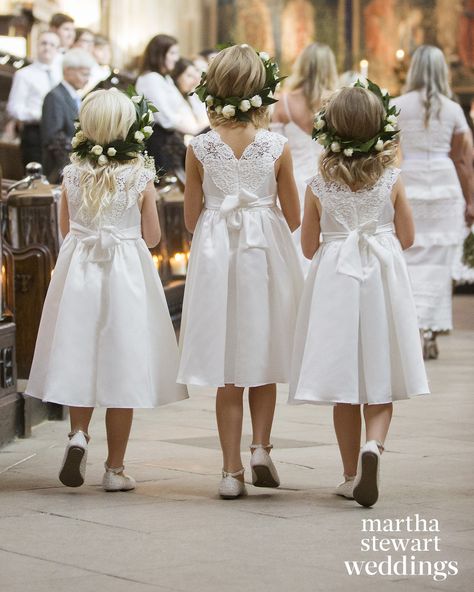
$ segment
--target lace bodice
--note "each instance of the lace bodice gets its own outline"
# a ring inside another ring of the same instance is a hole
[[[446,97],[441,97],[441,109],[438,117],[431,118],[427,128],[424,123],[424,92],[413,91],[395,99],[395,105],[401,110],[397,120],[401,131],[401,147],[404,158],[430,159],[439,158],[449,158],[453,134],[462,133],[468,130],[468,125],[461,107],[456,103]]]
[[[141,216],[137,202],[147,183],[154,178],[154,172],[144,168],[137,172],[133,167],[123,167],[116,176],[117,190],[116,195],[105,212],[99,225],[115,226],[125,228],[139,224]],[[92,220],[92,218],[82,206],[82,198],[80,184],[80,169],[75,163],[65,167],[63,173],[65,189],[66,187],[70,219],[86,227],[90,228],[98,226]]]
[[[207,133],[196,137],[190,142],[196,156],[203,166],[204,172],[203,189],[205,197],[211,196],[223,199],[228,195],[238,194],[241,189],[261,197],[276,196],[276,181],[274,169],[275,161],[281,156],[286,140],[283,136],[264,130],[258,130],[254,140],[246,148],[238,160],[232,150],[220,137],[216,131],[212,130]]]
[[[379,179],[372,187],[354,191],[344,185],[334,182],[326,182],[319,174],[307,181],[314,195],[318,197],[322,207],[321,232],[333,232],[350,231],[365,223],[375,221],[380,225],[392,222],[394,211],[391,199],[392,188],[400,172],[400,169],[387,169]]]

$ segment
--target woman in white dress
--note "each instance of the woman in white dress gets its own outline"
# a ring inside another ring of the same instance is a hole
[[[436,334],[452,329],[452,271],[455,255],[463,236],[464,218],[466,209],[473,214],[471,178],[473,169],[469,159],[471,134],[461,107],[451,99],[448,69],[444,56],[440,49],[430,46],[421,46],[414,53],[407,79],[406,94],[396,99],[395,103],[400,112],[398,120],[401,132],[402,176],[413,212],[416,230],[414,246],[405,252],[417,308],[419,327],[423,333],[425,358],[436,358],[438,354]]]
[[[216,414],[223,455],[223,477],[218,490],[222,497],[231,498],[246,495],[240,447],[243,415],[243,390],[248,387],[253,432],[251,468],[253,485],[261,487],[278,487],[278,475],[269,455],[271,448],[270,438],[276,398],[276,382],[288,382],[294,326],[302,283],[302,276],[290,231],[298,227],[300,222],[299,200],[293,177],[291,158],[284,136],[267,131],[269,106],[276,83],[267,85],[266,73],[274,67],[248,45],[226,48],[213,60],[200,93],[209,106],[209,116],[214,129],[193,139],[187,153],[185,200],[185,220],[189,231],[194,233],[184,298],[180,340],[181,355],[178,382],[217,387]]]
[[[136,89],[139,94],[143,95],[154,104],[158,110],[154,115],[155,122],[154,133],[147,143],[147,149],[150,155],[154,157],[157,169],[168,172],[175,172],[183,169],[186,150],[184,142],[184,134],[196,134],[196,123],[189,120],[189,110],[185,104],[181,93],[173,81],[171,75],[180,57],[178,42],[174,37],[168,35],[160,34],[151,39],[144,52],[141,67],[141,73],[136,82]]]
[[[315,113],[319,110],[322,100],[336,89],[338,80],[335,56],[329,46],[319,43],[313,43],[305,48],[294,64],[293,71],[285,86],[289,90],[282,94],[281,100],[276,104],[273,112],[271,129],[283,134],[288,140],[292,155],[294,168],[294,173],[300,199],[301,213],[303,211],[306,181],[314,172],[322,147],[311,139]],[[300,243],[301,233],[299,228],[293,235],[305,274],[309,267],[309,261],[303,256]]]
[[[73,140],[72,164],[65,167],[60,216],[61,233],[65,236],[45,301],[26,393],[43,400],[69,406],[71,430],[60,474],[61,483],[75,488],[84,482],[89,435],[88,428],[95,407],[105,407],[108,450],[103,485],[106,491],[129,490],[135,487],[134,479],[123,473],[123,461],[132,422],[134,408],[150,408],[187,398],[186,389],[175,382],[178,363],[177,344],[163,289],[147,246],[156,246],[161,236],[155,201],[154,170],[144,167],[143,143],[134,139],[135,132],[149,133],[142,117],[149,114],[146,102],[135,103],[123,93],[113,89],[93,92],[86,97],[80,110],[80,128]],[[131,143],[136,157],[128,157]]]
[[[416,312],[402,250],[412,245],[414,232],[413,222],[403,186],[398,179],[399,170],[391,166],[397,154],[394,141],[393,114],[388,112],[389,97],[382,98],[381,90],[373,85],[374,92],[361,88],[344,88],[332,98],[321,115],[321,138],[326,149],[320,159],[319,174],[308,180],[302,231],[302,245],[305,255],[312,259],[298,314],[292,363],[289,403],[334,404],[334,425],[343,463],[345,479],[334,492],[366,506],[374,505],[378,496],[378,477],[380,458],[391,421],[393,402],[429,392],[418,333]],[[366,425],[366,442],[359,452],[361,438],[361,405]]]

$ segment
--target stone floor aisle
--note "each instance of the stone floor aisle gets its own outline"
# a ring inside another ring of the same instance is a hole
[[[191,389],[191,400],[153,411],[137,412],[127,458],[127,469],[139,482],[136,492],[107,494],[100,489],[105,447],[102,411],[95,414],[85,487],[67,490],[56,480],[67,431],[66,422],[47,423],[35,428],[32,439],[15,441],[0,452],[0,592],[145,592],[150,591],[209,592],[272,592],[405,591],[443,590],[469,592],[474,580],[474,507],[473,484],[474,432],[474,296],[456,296],[457,330],[440,340],[441,359],[427,364],[433,396],[397,403],[381,471],[382,485],[381,500],[369,510],[330,494],[341,473],[329,407],[286,407],[286,388],[280,388],[273,440],[275,460],[282,479],[280,490],[249,489],[249,498],[222,502],[216,494],[221,463],[214,418],[214,399],[207,389]],[[388,564],[387,555],[400,562],[403,552],[361,551],[361,539],[370,537],[407,538],[430,538],[439,535],[439,551],[407,552],[408,570],[413,562],[427,561],[442,574],[452,570],[440,562],[457,561],[459,573],[437,582],[432,575],[348,575],[345,562],[367,560]],[[363,518],[398,519],[416,516],[438,520],[440,532],[361,532]],[[249,442],[249,420],[244,425],[244,448]]]

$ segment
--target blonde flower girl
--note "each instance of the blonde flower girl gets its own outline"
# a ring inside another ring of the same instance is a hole
[[[218,493],[224,498],[234,498],[246,494],[240,448],[243,413],[243,390],[248,387],[253,433],[251,465],[253,485],[264,487],[278,487],[278,474],[269,454],[272,447],[270,439],[276,396],[276,382],[288,382],[294,326],[302,281],[302,274],[290,232],[300,225],[298,195],[293,176],[291,157],[284,136],[268,132],[268,105],[274,102],[272,95],[278,80],[276,65],[264,54],[259,54],[248,45],[226,48],[214,59],[198,90],[199,96],[207,102],[212,131],[193,139],[188,149],[186,165],[185,218],[188,229],[194,233],[184,301],[180,344],[181,356],[178,381],[184,383],[217,387],[216,413],[223,458],[223,474]]]
[[[134,408],[149,408],[187,398],[186,388],[175,383],[178,361],[177,345],[162,286],[147,247],[156,245],[160,239],[160,229],[155,202],[154,171],[144,166],[142,139],[152,131],[147,125],[151,115],[144,97],[130,97],[114,89],[92,92],[83,102],[80,113],[80,126],[73,140],[72,164],[65,167],[60,212],[60,225],[64,240],[45,302],[30,376],[26,392],[32,396],[69,406],[71,429],[59,477],[64,486],[77,487],[84,483],[89,434],[88,429],[94,407],[105,407],[108,448],[103,485],[106,491],[130,490],[135,487],[135,480],[124,473],[123,461],[131,427]]]
[[[395,157],[395,108],[389,107],[389,95],[370,82],[343,89],[334,95],[316,119],[314,135],[325,147],[316,176],[308,180],[302,229],[302,247],[306,257],[312,260],[303,295],[297,322],[290,388],[290,403],[334,404],[334,425],[344,468],[345,481],[336,489],[336,493],[366,506],[374,505],[378,497],[378,479],[380,458],[392,416],[392,402],[429,392],[423,361],[415,308],[402,249],[408,248],[414,241],[414,224],[398,171],[391,166]],[[361,428],[361,404],[366,426],[366,442],[360,450]]]

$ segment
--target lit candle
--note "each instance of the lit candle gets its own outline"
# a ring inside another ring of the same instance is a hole
[[[405,55],[405,53],[403,49],[398,49],[395,54],[397,59],[397,60],[401,61],[404,59]]]
[[[367,78],[368,78],[368,70],[369,64],[368,60],[364,59],[360,61],[360,73],[362,77]]]
[[[185,253],[175,253],[175,255],[170,258],[170,266],[172,274],[176,276],[181,276],[186,275],[187,259]]]

